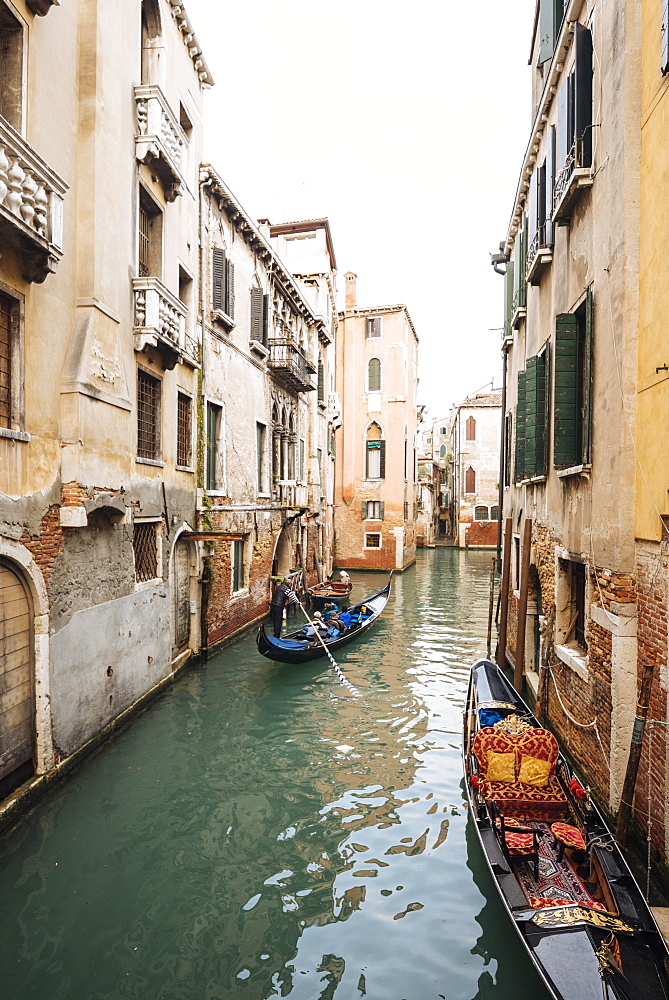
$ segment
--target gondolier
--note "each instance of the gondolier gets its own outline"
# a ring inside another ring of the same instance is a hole
[[[278,582],[278,585],[274,591],[270,603],[270,610],[273,626],[274,638],[280,638],[285,606],[288,601],[295,604],[299,603],[296,595],[287,584],[284,577],[271,577],[272,582]]]

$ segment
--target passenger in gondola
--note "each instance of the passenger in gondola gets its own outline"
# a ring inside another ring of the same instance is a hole
[[[325,622],[329,623],[333,615],[337,615],[339,612],[339,608],[335,603],[331,602],[326,602],[324,605],[324,609],[323,618]]]
[[[333,614],[328,621],[328,638],[337,638],[343,634],[346,631],[347,627],[345,623],[341,621],[340,616]]]
[[[310,640],[310,646],[318,644],[318,634],[324,639],[328,634],[328,627],[324,621],[321,612],[316,611],[313,617],[303,628],[299,634],[299,638],[305,638]]]

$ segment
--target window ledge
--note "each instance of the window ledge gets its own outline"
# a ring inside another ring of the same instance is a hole
[[[154,589],[158,586],[164,585],[165,580],[161,577],[157,577],[147,581],[135,582],[134,592],[144,591]],[[158,596],[167,597],[167,593],[163,593]]]
[[[245,587],[237,591],[232,592],[231,596],[231,600],[235,600],[244,597],[248,596],[250,592],[248,587]]]
[[[258,355],[263,358],[266,358],[270,352],[268,348],[260,342],[252,338],[249,343],[249,347],[250,351]]]
[[[15,441],[27,442],[31,442],[31,435],[27,432],[6,428],[0,428],[0,438],[3,438]]]
[[[142,464],[147,465],[155,467],[163,468],[165,464],[163,460],[155,460],[147,458],[141,457],[136,457],[136,464]]]
[[[584,680],[589,680],[589,675],[587,664],[587,657],[580,646],[572,645],[563,645],[555,644],[554,649],[556,656]]]
[[[327,405],[326,401],[319,399],[318,401],[318,405],[321,410],[324,411],[327,409]]]
[[[589,480],[592,466],[590,463],[586,463],[560,470],[556,470],[557,477],[562,479],[572,476],[580,475]]]
[[[223,311],[221,310],[215,310],[213,313],[213,320],[219,322],[230,332],[235,328],[236,324],[233,318]]]
[[[194,473],[195,471],[194,467],[180,465],[176,465],[176,470],[188,473]]]

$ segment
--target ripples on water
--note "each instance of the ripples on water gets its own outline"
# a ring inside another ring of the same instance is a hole
[[[422,550],[415,568],[394,577],[392,598],[374,632],[336,657],[361,696],[353,697],[320,660],[297,668],[260,659],[248,635],[188,674],[54,793],[0,846],[0,994],[14,1000],[36,997],[63,1000],[258,1000],[280,996],[300,1000],[439,1000],[543,998],[545,994],[514,936],[490,882],[463,805],[460,751],[461,715],[470,663],[486,652],[490,554]],[[378,574],[354,574],[355,594],[362,597],[384,585]]]

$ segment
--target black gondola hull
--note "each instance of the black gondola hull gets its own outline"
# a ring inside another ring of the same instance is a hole
[[[306,642],[300,643],[299,648],[288,648],[279,645],[267,635],[264,626],[260,626],[257,636],[257,646],[260,653],[264,656],[275,661],[293,664],[299,664],[327,656],[326,650],[319,641],[314,647]],[[366,634],[375,623],[386,606],[390,593],[391,580],[385,588],[351,608],[351,613],[364,606],[370,606],[373,611],[372,615],[357,627],[350,628],[339,637],[324,640],[328,651],[333,654],[335,651]],[[301,629],[287,635],[283,641],[298,643]]]

